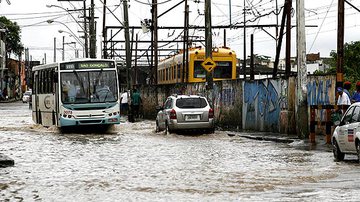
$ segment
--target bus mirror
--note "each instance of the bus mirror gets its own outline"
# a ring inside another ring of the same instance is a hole
[[[56,73],[53,74],[53,79],[54,83],[58,83],[58,74]]]

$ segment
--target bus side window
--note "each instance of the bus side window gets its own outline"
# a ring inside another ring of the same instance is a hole
[[[39,92],[37,93],[42,94],[43,92],[43,72],[41,69],[39,72],[38,82],[39,80],[38,84],[39,88]]]
[[[49,76],[50,71],[48,70],[46,70],[45,73],[46,80],[45,85],[45,93],[49,93],[50,92],[50,88],[49,88],[51,84],[50,83],[51,81],[49,77],[50,75]]]

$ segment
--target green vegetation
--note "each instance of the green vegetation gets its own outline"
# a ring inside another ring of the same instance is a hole
[[[354,89],[355,83],[360,80],[360,41],[356,41],[356,42],[345,43],[344,48],[344,69],[343,67],[344,75],[344,81],[350,81],[352,84],[352,89]],[[327,63],[332,67],[327,70],[327,73],[336,73],[337,56],[337,52],[333,50],[330,54],[331,58],[331,60]]]
[[[0,18],[0,26],[2,29],[6,29],[6,39],[5,37],[6,43],[6,50],[8,54],[13,53],[16,55],[22,54],[21,53],[23,49],[23,46],[21,42],[21,38],[20,33],[21,32],[20,28],[17,24],[16,22],[13,22],[7,19],[6,17],[2,16]]]

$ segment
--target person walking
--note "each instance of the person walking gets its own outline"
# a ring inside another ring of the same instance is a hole
[[[337,90],[338,94],[339,94],[337,102],[337,104],[339,107],[339,112],[341,109],[342,115],[346,110],[351,104],[349,96],[345,93],[344,94],[343,89],[342,87],[338,87]]]
[[[359,80],[356,84],[356,90],[353,94],[351,98],[351,102],[360,102],[360,82]]]
[[[350,99],[352,97],[350,93],[351,86],[351,82],[349,81],[348,81],[344,82],[344,84],[343,92],[345,92],[348,96]]]
[[[121,94],[120,101],[120,111],[121,115],[127,115],[128,113],[128,98],[129,96],[127,90],[123,90],[125,91]]]
[[[139,112],[140,106],[142,102],[142,100],[140,94],[137,90],[138,89],[134,89],[132,94],[131,105],[134,118],[139,118]]]

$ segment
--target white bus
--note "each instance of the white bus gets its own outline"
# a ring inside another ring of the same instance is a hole
[[[33,76],[32,113],[33,122],[46,126],[55,126],[60,127],[89,125],[105,125],[120,124],[120,115],[118,74],[115,61],[108,59],[80,59],[78,60],[66,61],[36,66],[32,68]]]

